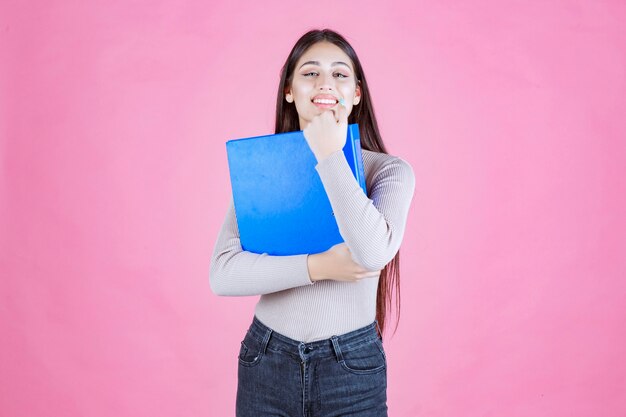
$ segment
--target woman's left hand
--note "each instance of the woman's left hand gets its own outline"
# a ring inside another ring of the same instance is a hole
[[[314,117],[303,131],[304,136],[310,148],[314,154],[318,162],[338,150],[342,150],[346,142],[348,122],[348,110],[342,104],[338,104],[336,109],[329,109]]]

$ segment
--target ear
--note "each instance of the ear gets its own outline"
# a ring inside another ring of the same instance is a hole
[[[357,84],[355,92],[355,96],[353,100],[353,105],[358,105],[361,99],[361,92],[360,79]]]
[[[293,101],[292,91],[290,87],[289,89],[285,91],[285,98],[287,102],[292,103]]]

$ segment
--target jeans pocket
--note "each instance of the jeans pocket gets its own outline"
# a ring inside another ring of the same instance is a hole
[[[262,348],[262,343],[259,341],[248,331],[245,336],[241,343],[240,350],[238,356],[238,360],[240,365],[247,366],[252,366],[257,365],[260,361],[263,355]]]
[[[339,362],[344,370],[355,374],[371,374],[380,372],[386,369],[386,356],[381,342],[378,338],[365,343],[352,350],[346,351],[342,351],[343,360]]]

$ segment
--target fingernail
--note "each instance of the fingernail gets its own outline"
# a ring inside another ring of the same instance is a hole
[[[340,97],[339,102],[342,106],[346,107],[345,105],[345,101],[342,97],[341,99]]]

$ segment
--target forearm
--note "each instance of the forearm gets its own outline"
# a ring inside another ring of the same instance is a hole
[[[273,256],[266,254],[258,254],[242,250],[234,210],[234,206],[231,200],[228,212],[217,239],[211,260],[210,273],[210,285],[213,292],[218,295],[229,296],[244,296],[265,294],[314,283],[309,276],[306,254],[287,256]]]
[[[411,167],[402,161],[398,160],[383,167],[372,182],[372,189],[368,191],[372,199],[366,196],[356,180],[342,152],[335,152],[319,162],[316,166],[334,212],[339,230],[346,244],[350,249],[356,262],[370,270],[382,269],[397,253],[403,237],[408,211],[414,190],[415,181]]]

